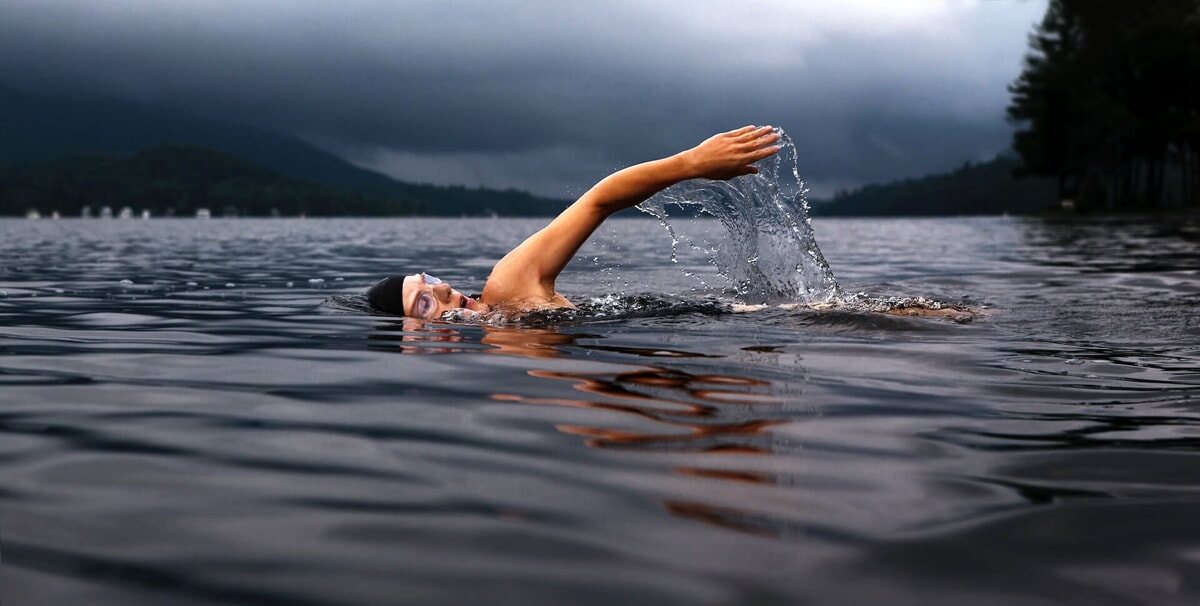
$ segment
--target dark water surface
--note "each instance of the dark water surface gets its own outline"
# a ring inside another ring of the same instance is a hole
[[[530,329],[413,322],[355,312],[354,295],[385,274],[426,270],[467,291],[478,291],[493,261],[540,224],[522,220],[250,220],[52,221],[0,220],[0,575],[3,606],[30,604],[1198,604],[1200,594],[1200,222],[1123,220],[1061,223],[998,218],[961,220],[816,220],[816,237],[846,292],[930,297],[988,308],[972,323],[846,312],[664,313]],[[721,296],[721,280],[695,250],[683,249],[672,265],[667,236],[653,220],[619,220],[605,227],[558,283],[574,301],[611,294],[656,292],[686,302]]]

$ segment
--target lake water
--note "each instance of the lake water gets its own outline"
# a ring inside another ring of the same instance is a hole
[[[1200,596],[1200,221],[983,219],[814,220],[817,239],[846,293],[934,298],[985,309],[972,323],[844,311],[772,310],[735,314],[698,303],[728,296],[705,255],[685,245],[670,262],[671,240],[654,220],[618,219],[603,227],[559,281],[559,290],[576,302],[616,294],[654,293],[685,304],[664,312],[591,319],[533,329],[409,321],[364,313],[354,306],[367,286],[387,274],[425,270],[468,292],[479,291],[493,261],[542,223],[536,220],[0,220],[0,579],[4,606],[31,604],[691,604],[1197,604]]]

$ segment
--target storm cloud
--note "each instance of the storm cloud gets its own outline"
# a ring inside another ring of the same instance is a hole
[[[715,132],[749,123],[781,125],[796,140],[802,173],[820,196],[837,188],[949,169],[967,160],[987,159],[1008,146],[1011,127],[1005,123],[1006,85],[1017,77],[1029,31],[1045,10],[1045,1],[966,0],[801,2],[759,0],[734,2],[657,1],[567,2],[239,0],[0,0],[0,83],[32,92],[100,95],[291,133],[359,163],[410,181],[522,188],[550,196],[574,196],[610,170],[682,149]]]

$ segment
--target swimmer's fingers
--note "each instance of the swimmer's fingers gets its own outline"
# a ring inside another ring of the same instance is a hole
[[[757,127],[753,125],[746,125],[746,126],[723,133],[723,135],[737,137],[746,135],[760,129],[765,127]]]
[[[759,126],[751,125],[747,125],[722,134],[722,135],[746,138],[755,138],[760,137],[766,134],[774,132],[774,127],[769,125]]]
[[[766,125],[762,126],[749,126],[739,129],[744,137],[752,139],[767,136],[773,134],[776,132],[774,127],[770,125]]]
[[[739,137],[741,141],[737,148],[744,154],[742,160],[747,166],[743,167],[739,174],[755,174],[759,172],[756,167],[750,166],[754,163],[766,158],[778,152],[780,148],[778,144],[781,138],[777,131],[770,125],[761,127],[743,127],[751,129],[742,133]]]
[[[690,167],[687,172],[693,177],[701,177],[724,180],[758,172],[752,164],[777,152],[779,136],[771,126],[756,127],[751,125],[713,136],[696,147],[682,154]]]
[[[732,132],[739,133],[733,136],[737,141],[738,146],[744,148],[753,148],[762,147],[779,141],[780,137],[778,133],[773,126],[754,127],[750,126]]]
[[[774,144],[777,140],[778,142],[777,134],[775,139],[771,139],[769,143],[765,143],[761,146],[747,152],[748,162],[756,162],[766,158],[778,152],[781,146]]]
[[[775,132],[773,128],[768,126],[755,130],[755,138],[747,143],[744,153],[744,160],[745,164],[738,172],[736,176],[755,174],[761,172],[753,164],[778,152],[780,148],[776,143],[780,140],[780,136]]]

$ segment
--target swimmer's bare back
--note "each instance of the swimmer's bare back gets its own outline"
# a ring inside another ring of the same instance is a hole
[[[914,317],[933,317],[946,319],[961,323],[969,322],[986,313],[983,308],[973,308],[961,305],[931,301],[921,298],[910,300],[904,300],[894,303],[881,302],[875,305],[856,303],[791,303],[775,305],[757,304],[734,304],[731,309],[736,313],[743,313],[759,311],[773,308],[786,310],[809,309],[817,311],[847,311],[869,313],[880,313],[892,315]]]

